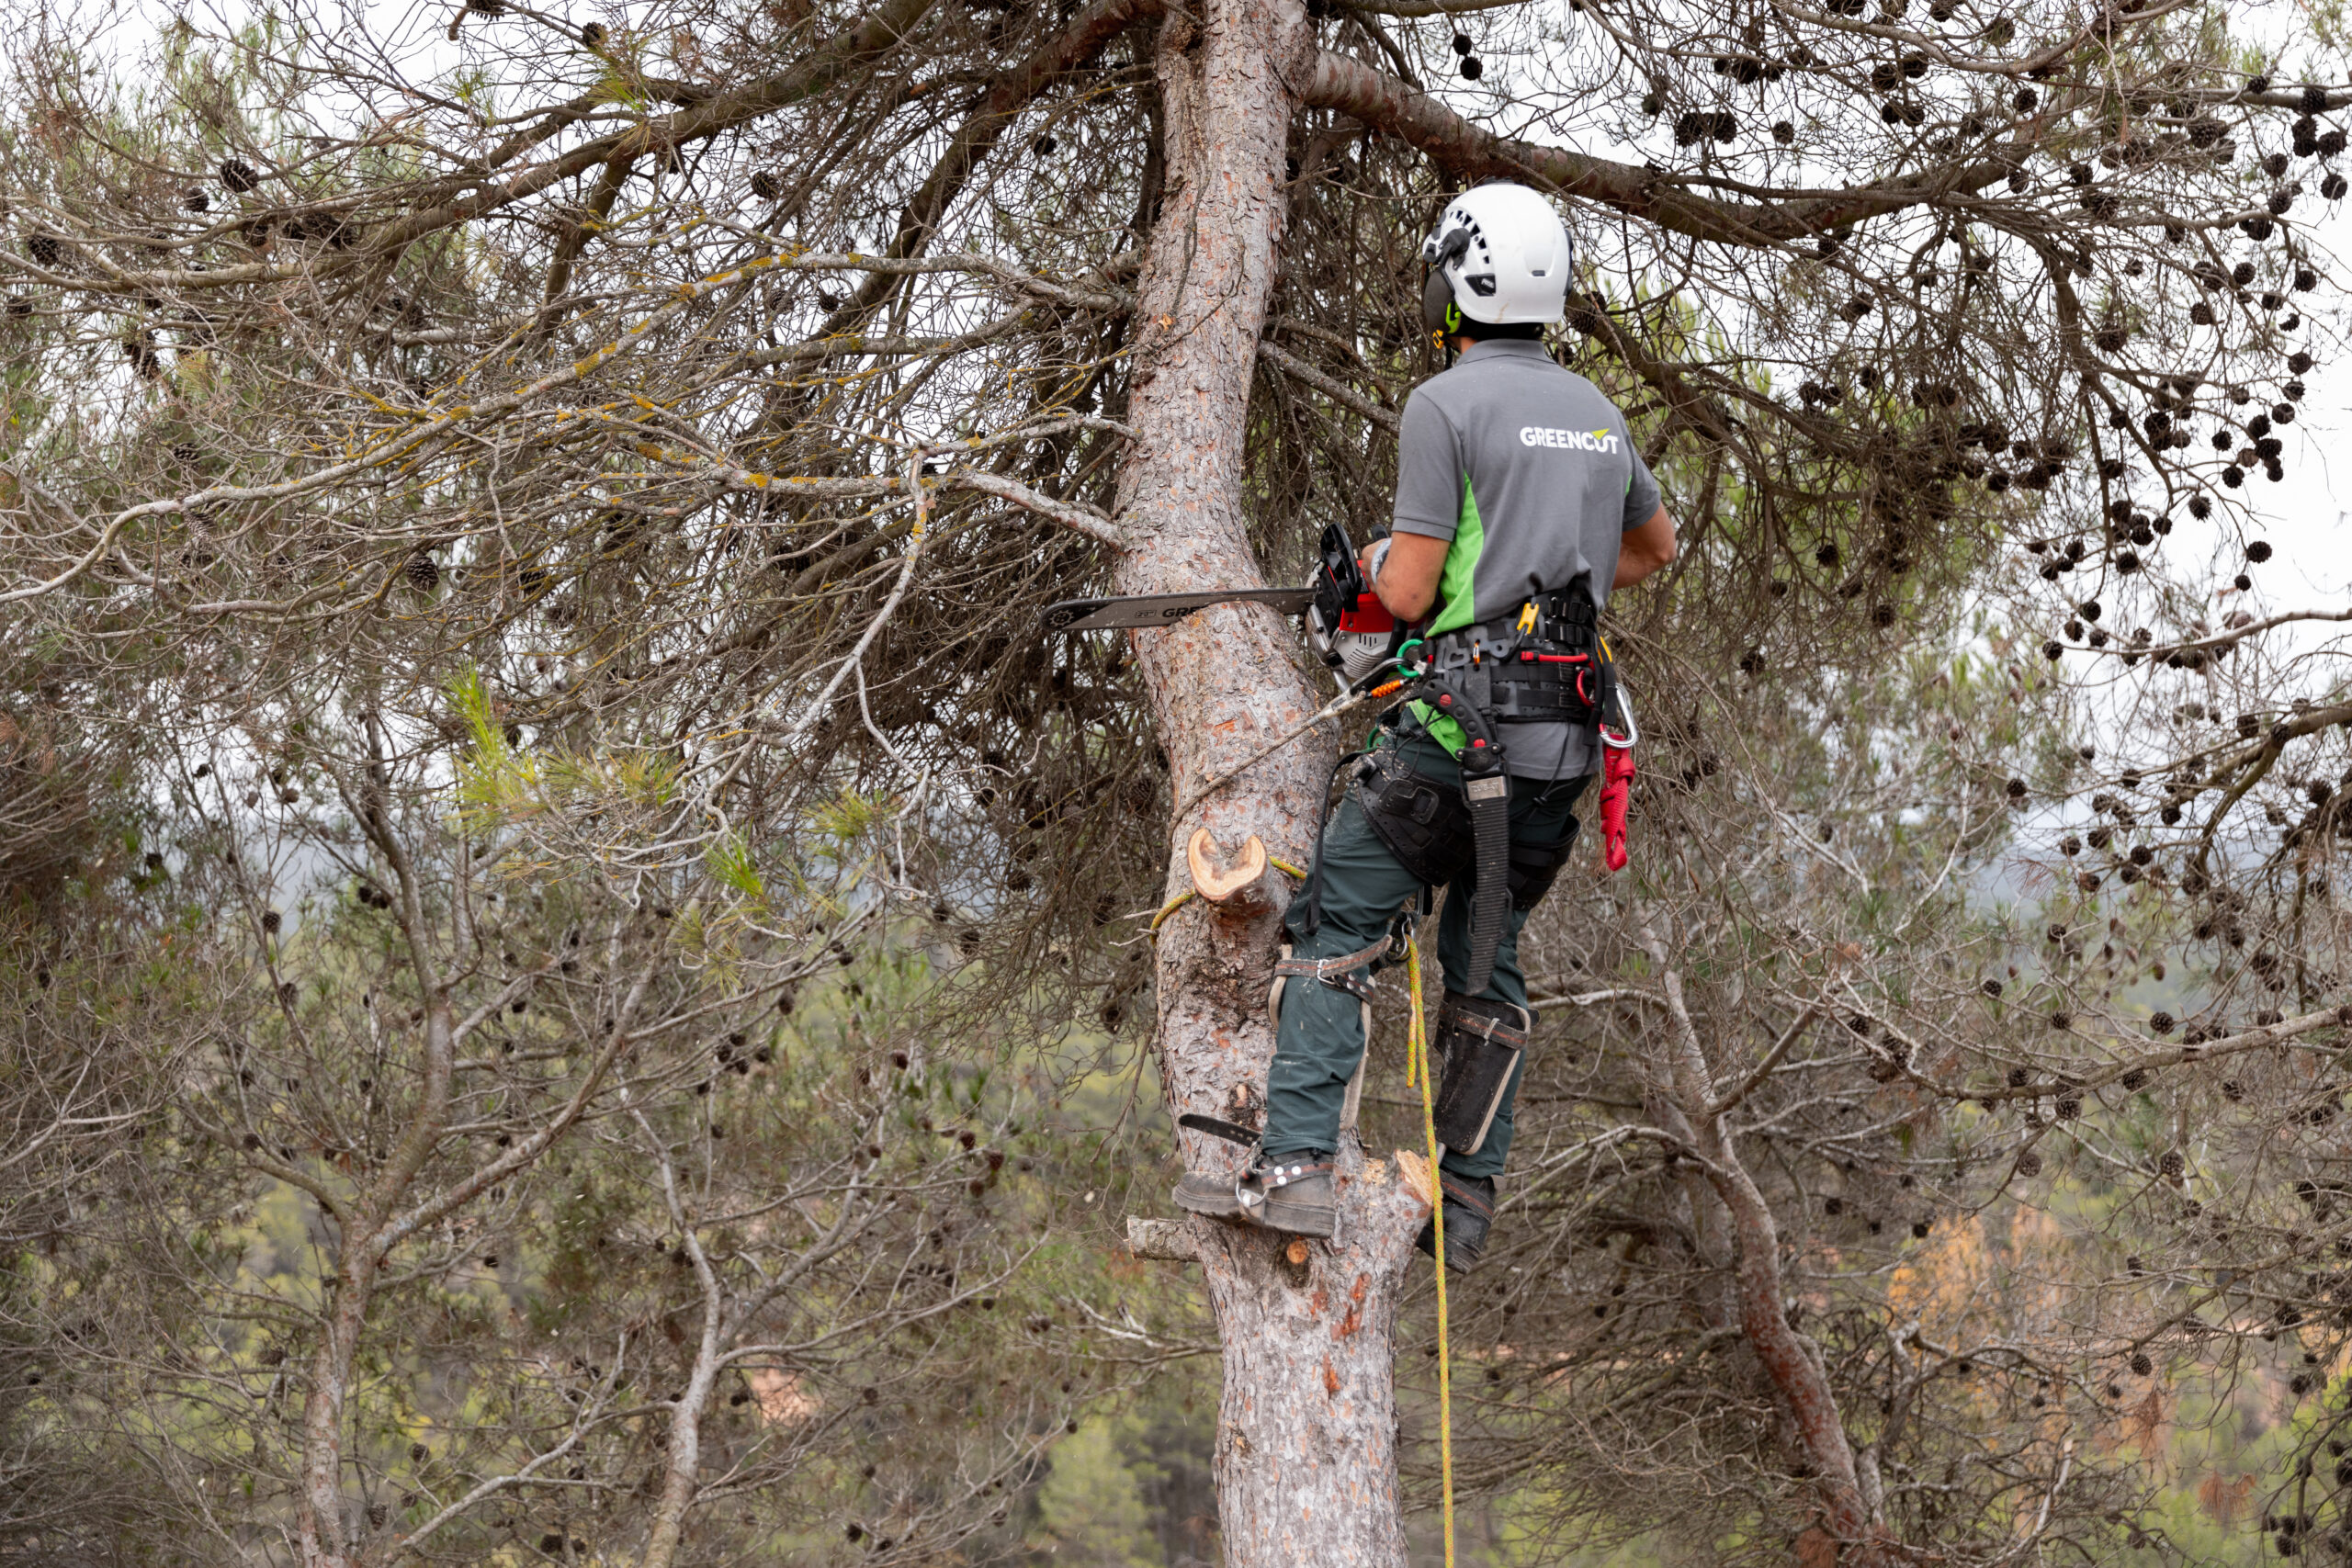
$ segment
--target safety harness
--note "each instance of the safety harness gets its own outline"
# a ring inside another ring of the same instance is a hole
[[[1542,723],[1592,727],[1609,752],[1610,783],[1630,773],[1634,734],[1587,580],[1581,576],[1567,586],[1524,601],[1517,614],[1401,643],[1398,679],[1422,706],[1425,722],[1451,720],[1461,728],[1460,789],[1419,774],[1391,755],[1377,755],[1360,773],[1363,807],[1374,832],[1408,871],[1430,886],[1451,882],[1467,863],[1476,871],[1466,992],[1475,995],[1487,987],[1509,908],[1532,908],[1548,889],[1564,852],[1550,846],[1513,846],[1510,830],[1510,784],[1503,726]],[[1604,791],[1604,820],[1611,829],[1612,868],[1623,863],[1623,814],[1610,822]],[[1319,916],[1320,842],[1310,877],[1309,930]]]

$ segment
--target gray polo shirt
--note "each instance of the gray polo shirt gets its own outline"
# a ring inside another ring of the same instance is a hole
[[[1647,522],[1660,506],[1660,490],[1637,451],[1623,414],[1587,379],[1556,365],[1538,342],[1507,339],[1474,344],[1451,368],[1417,387],[1408,400],[1401,425],[1394,530],[1450,540],[1429,632],[1442,632],[1515,613],[1527,599],[1588,575],[1596,606],[1604,602],[1617,566],[1623,532]],[[1520,724],[1499,730],[1510,774],[1536,779],[1575,778],[1596,771],[1596,748],[1589,729],[1556,724]],[[1453,721],[1421,716],[1434,737],[1457,752],[1463,738]]]

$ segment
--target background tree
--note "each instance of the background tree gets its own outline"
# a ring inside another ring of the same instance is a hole
[[[10,1392],[36,1448],[9,1521],[21,1549],[65,1556],[134,1545],[232,1559],[278,1538],[314,1560],[473,1559],[520,1548],[561,1559],[624,1541],[644,1559],[841,1537],[921,1557],[990,1533],[1018,1539],[1005,1509],[1082,1395],[1114,1393],[1150,1328],[1080,1357],[1091,1269],[1045,1237],[1057,1199],[1032,1175],[1040,1156],[1067,1181],[1091,1170],[1053,1110],[1070,1069],[1034,1058],[1005,1074],[978,1048],[946,1062],[925,1050],[911,992],[925,955],[839,903],[827,856],[854,868],[880,848],[850,802],[804,845],[797,892],[836,913],[830,942],[781,943],[711,912],[710,887],[758,887],[743,862],[643,887],[633,909],[574,864],[526,871],[526,822],[552,780],[576,790],[594,775],[507,750],[478,686],[457,691],[464,739],[425,739],[382,761],[379,724],[339,736],[319,721],[335,700],[266,708],[178,769],[165,817],[177,835],[129,889],[117,963],[83,931],[24,986],[21,1061],[75,1081],[12,1162],[47,1179],[14,1190]],[[90,1114],[88,1079],[128,1055],[162,1091]]]
[[[678,1329],[659,1396],[615,1421],[635,1501],[605,1526],[659,1560],[690,1519],[717,1529],[742,1462],[704,1438],[699,1402],[730,1359],[808,1348],[765,1314],[820,1273],[878,1357],[912,1356],[929,1304],[885,1289],[881,1259],[916,1258],[934,1164],[876,1133],[896,1073],[926,1086],[999,1049],[1144,1016],[1173,1106],[1249,1115],[1281,887],[1124,919],[1184,889],[1178,846],[1204,826],[1227,853],[1252,833],[1302,863],[1322,803],[1329,730],[1261,755],[1321,700],[1288,629],[1259,609],[1224,608],[1120,645],[1036,639],[1034,612],[1078,592],[1290,579],[1329,520],[1363,536],[1384,513],[1395,410],[1438,367],[1413,327],[1414,245],[1445,193],[1507,173],[1555,190],[1589,258],[1561,354],[1620,396],[1688,524],[1679,570],[1622,607],[1639,690],[1659,692],[1656,775],[1701,792],[1711,821],[1652,784],[1642,874],[1604,912],[1561,901],[1577,990],[1627,990],[1566,1024],[1606,1066],[1570,1096],[1556,1170],[1531,1166],[1526,1205],[1645,1150],[1624,1179],[1671,1198],[1655,1235],[1577,1212],[1529,1245],[1611,1236],[1563,1286],[1650,1303],[1608,1333],[1692,1335],[1726,1369],[1692,1404],[1739,1457],[1692,1528],[1843,1544],[1853,1562],[2008,1550],[2125,1500],[2018,1382],[2062,1364],[2095,1406],[2109,1319],[2018,1306],[2021,1360],[1955,1353],[2023,1404],[1962,1394],[1875,1326],[1905,1297],[1893,1254],[1792,1308],[1832,1164],[1862,1213],[1995,1212],[1991,1170],[2032,1151],[1989,1119],[2048,1100],[2053,1112],[2192,1047],[2077,1032],[2102,919],[2334,938],[2313,893],[2332,817],[2280,858],[2232,836],[2281,759],[2299,773],[2341,716],[2325,691],[2201,762],[2167,756],[2169,807],[2213,844],[2052,890],[2063,1036],[2108,1066],[2020,1040],[2015,1010],[1952,1012],[2002,851],[1994,802],[2124,800],[2155,761],[2064,766],[2054,730],[2024,723],[2039,649],[2164,700],[2176,668],[2220,682],[2219,643],[2252,630],[2194,625],[2203,564],[2181,550],[2277,465],[2320,331],[2300,314],[2322,265],[2298,226],[2342,191],[2346,96],[2185,6],[1664,8],[1121,1],[1019,10],[893,0],[875,7],[704,1],[594,18],[475,5],[422,39],[270,10],[235,32],[177,24],[111,69],[59,40],[64,18],[23,12],[8,111],[6,634],[17,725],[86,730],[167,815],[175,1033],[213,1054],[181,1081],[173,1134],[224,1174],[125,1200],[155,1233],[177,1202],[299,1190],[317,1205],[333,1287],[306,1303],[278,1508],[311,1562],[395,1551],[366,1311],[376,1292],[441,1281],[538,1204],[527,1227],[557,1242],[562,1190],[628,1192],[634,1236],[662,1237]],[[1226,1359],[1216,1459],[1226,1551],[1241,1564],[1309,1549],[1394,1562],[1392,1325],[1421,1198],[1404,1163],[1348,1151],[1343,1239],[1302,1278],[1263,1239],[1193,1228]],[[853,1032],[806,1071],[736,1074],[785,987],[888,960],[906,972],[908,1062]],[[1638,1517],[1639,1454],[1595,1424],[1568,1450],[1497,1413],[1493,1479],[1543,1472],[1571,1450],[1602,1478],[1576,1496]],[[469,1487],[517,1472],[589,1419],[552,1390],[503,1394]],[[957,1540],[1012,1457],[870,1532],[895,1552]],[[2201,1040],[2195,1071],[2242,1054],[2290,1062],[2334,1014]],[[761,1158],[711,1098],[805,1098]],[[990,1227],[956,1277],[1012,1267],[1037,1244]],[[855,1191],[900,1203],[826,1254]],[[1860,847],[1831,857],[1796,840],[1851,809]],[[754,1236],[752,1212],[787,1192],[816,1206]],[[2005,1457],[1947,1483],[1968,1443]],[[1008,1428],[986,1450],[1010,1457],[1035,1434]]]

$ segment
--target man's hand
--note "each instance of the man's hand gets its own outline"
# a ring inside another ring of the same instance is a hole
[[[1397,531],[1389,536],[1387,549],[1371,559],[1372,583],[1378,599],[1400,623],[1409,624],[1427,615],[1433,604],[1451,540]]]
[[[1612,591],[1635,584],[1673,560],[1677,553],[1677,536],[1675,524],[1662,504],[1648,521],[1623,535],[1620,556],[1612,583]]]

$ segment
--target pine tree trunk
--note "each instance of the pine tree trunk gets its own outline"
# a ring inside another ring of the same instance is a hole
[[[1260,584],[1241,506],[1250,392],[1286,213],[1283,177],[1293,98],[1311,42],[1300,0],[1204,0],[1192,16],[1170,17],[1158,41],[1156,64],[1165,113],[1166,194],[1148,242],[1138,292],[1137,371],[1127,412],[1137,440],[1120,479],[1121,520],[1136,544],[1118,573],[1121,592]],[[1224,1385],[1215,1461],[1228,1568],[1296,1568],[1301,1562],[1402,1568],[1406,1554],[1397,1500],[1392,1337],[1394,1295],[1426,1209],[1426,1176],[1416,1160],[1374,1159],[1341,1150],[1340,1235],[1288,1251],[1281,1237],[1198,1220],[1193,1225],[1224,1348]],[[1303,865],[1309,855],[1333,746],[1330,735],[1307,737],[1254,765],[1238,781],[1194,803],[1204,781],[1238,762],[1315,710],[1294,629],[1264,607],[1223,606],[1134,637],[1169,763],[1176,808],[1169,847],[1170,897],[1191,887],[1182,846],[1202,826],[1229,861],[1252,833],[1277,857]],[[1157,957],[1163,1077],[1171,1107],[1255,1122],[1273,1041],[1264,1005],[1286,884],[1272,872],[1253,896],[1188,905],[1162,927]],[[1180,1134],[1190,1168],[1230,1171],[1241,1156],[1235,1145]]]

